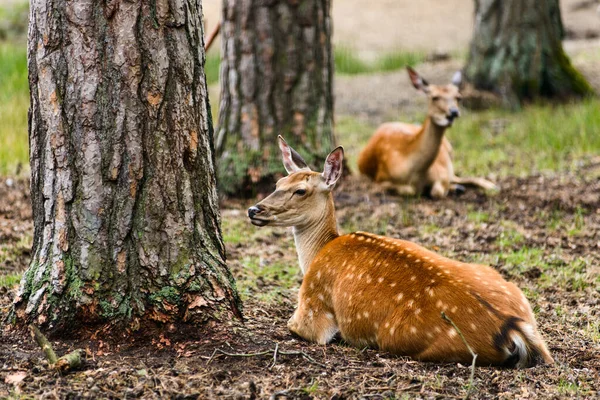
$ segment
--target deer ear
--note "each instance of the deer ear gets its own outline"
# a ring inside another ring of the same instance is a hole
[[[333,187],[340,177],[342,173],[343,165],[344,151],[342,146],[339,146],[330,153],[327,157],[325,162],[324,169],[322,176],[329,190],[333,188]]]
[[[462,83],[462,72],[460,71],[456,71],[458,72],[455,72],[452,78],[452,84],[460,88],[460,87]]]
[[[409,66],[407,66],[407,72],[408,70],[409,77],[414,87],[418,90],[420,90],[426,93],[428,93],[429,89],[429,85],[427,81],[420,76],[416,71]]]
[[[278,142],[282,155],[284,167],[289,174],[302,170],[310,170],[303,158],[291,147],[288,145],[280,134],[278,137]]]

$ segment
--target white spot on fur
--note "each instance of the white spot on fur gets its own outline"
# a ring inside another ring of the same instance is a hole
[[[379,277],[378,279],[378,283],[382,283],[384,279],[383,277]]]
[[[319,279],[321,278],[321,271],[318,271],[316,275],[316,278]]]
[[[457,334],[456,330],[453,327],[448,330],[448,336],[451,338],[455,337]]]
[[[385,328],[389,328],[390,324],[389,322],[386,322],[384,325]]]
[[[318,299],[322,301],[324,301],[324,297],[323,294],[319,293],[318,295]]]
[[[410,332],[414,334],[418,333],[417,332],[417,328],[413,326],[410,327]]]
[[[413,281],[417,280],[416,279],[416,276],[414,275],[412,276],[411,276],[410,280]]]
[[[390,282],[390,287],[392,288],[396,286],[396,282],[392,282],[391,284]]]
[[[449,312],[456,313],[457,309],[457,306],[455,306],[450,310],[451,311]]]
[[[334,315],[332,313],[326,312],[325,314],[326,318],[332,320],[334,319]]]
[[[370,317],[369,316],[369,312],[368,311],[364,311],[366,312],[363,312],[363,316],[366,318]]]
[[[395,327],[391,327],[389,331],[390,331],[390,335],[393,335],[395,331]]]
[[[401,301],[403,297],[403,293],[398,293],[400,294],[396,295],[396,301]]]
[[[474,323],[470,323],[470,326],[472,330],[476,331],[477,329],[476,325]]]
[[[415,315],[419,315],[421,313],[421,309],[419,308],[417,308],[414,312]]]

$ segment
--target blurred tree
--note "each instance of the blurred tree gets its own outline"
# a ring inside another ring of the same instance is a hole
[[[236,196],[253,195],[267,184],[270,191],[274,179],[281,174],[281,164],[276,135],[282,134],[291,146],[299,151],[311,166],[321,165],[334,143],[333,128],[333,103],[332,86],[333,64],[331,45],[331,33],[330,0],[240,0],[223,2],[221,82],[221,93],[218,130],[216,143],[219,188],[223,193]]]
[[[573,67],[562,46],[563,28],[558,0],[475,0],[475,27],[468,60],[465,69],[465,77],[478,89],[492,91],[500,94],[505,102],[514,105],[525,99],[532,99],[538,97],[563,98],[593,94],[593,90],[582,75]]]
[[[71,329],[98,323],[126,322],[123,328],[134,328],[149,321],[200,323],[210,319],[239,315],[239,301],[230,272],[225,266],[214,170],[213,139],[205,76],[200,0],[120,2],[71,2],[46,0],[31,2],[28,52],[30,95],[29,134],[32,177],[31,188],[35,229],[32,261],[22,280],[13,307],[17,322],[34,322],[50,330]]]

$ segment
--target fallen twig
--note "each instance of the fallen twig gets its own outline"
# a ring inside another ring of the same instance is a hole
[[[85,351],[81,349],[77,349],[59,358],[56,355],[50,343],[47,339],[36,326],[30,324],[29,327],[32,337],[41,348],[45,355],[50,366],[51,367],[63,373],[65,373],[71,370],[79,368],[83,362]]]
[[[283,396],[288,397],[289,394],[292,393],[305,390],[303,389],[305,388],[298,387],[294,387],[296,388],[292,388],[284,390],[279,391],[274,393],[270,396],[270,400],[276,400],[278,397]]]
[[[235,357],[252,357],[265,355],[273,353],[273,363],[270,368],[271,368],[275,365],[277,354],[284,355],[292,355],[301,356],[307,361],[315,365],[325,368],[327,366],[315,360],[303,351],[283,351],[278,349],[278,345],[277,343],[274,349],[255,353],[230,353],[218,348],[215,349],[210,357],[207,361],[207,364],[211,362],[218,353],[228,356]]]
[[[279,347],[277,342],[275,348],[273,355],[273,362],[269,368],[269,370],[273,368],[275,366],[277,359],[277,355],[278,349]]]
[[[461,331],[455,323],[446,315],[443,310],[441,313],[441,318],[450,323],[457,332],[465,345],[471,354],[473,358],[472,357],[471,371],[468,388],[464,399],[468,399],[473,386],[474,377],[477,355],[469,345]]]

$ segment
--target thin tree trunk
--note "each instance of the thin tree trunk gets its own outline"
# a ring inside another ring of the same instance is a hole
[[[562,46],[563,28],[558,0],[475,0],[475,27],[468,60],[465,70],[466,79],[478,89],[496,92],[508,103],[518,103],[524,99],[533,99],[538,97],[557,98],[577,97],[592,94],[593,90],[580,73],[573,67]]]
[[[333,116],[331,31],[330,0],[304,0],[300,1],[278,0],[224,0],[223,5],[221,81],[221,93],[218,135],[216,140],[220,191],[233,195],[254,194],[264,184],[270,186],[281,173],[277,137],[280,133],[314,166],[320,165],[334,145],[333,128]]]
[[[37,323],[51,330],[104,322],[127,321],[123,326],[135,327],[146,321],[197,323],[219,317],[239,316],[239,302],[232,277],[225,265],[216,191],[212,126],[204,68],[201,0],[127,1],[77,1],[35,0],[31,2],[28,53],[31,106],[29,116],[30,158],[32,177],[31,188],[35,229],[32,263],[23,278],[13,306],[17,321]]]

